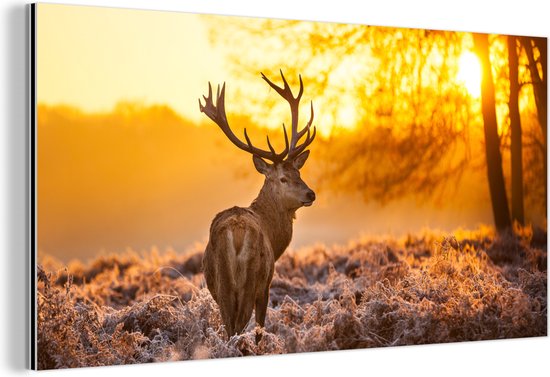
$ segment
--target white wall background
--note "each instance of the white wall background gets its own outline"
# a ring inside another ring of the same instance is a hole
[[[346,351],[338,352],[206,361],[183,362],[148,365],[42,372],[46,375],[92,376],[100,373],[104,376],[116,376],[122,374],[171,374],[186,375],[200,374],[289,376],[300,375],[342,375],[346,373],[365,375],[432,375],[457,376],[485,374],[503,376],[540,374],[549,370],[550,339],[546,337],[526,340],[493,341],[457,344]],[[26,2],[22,0],[0,0],[1,7],[0,70],[0,115],[1,119],[0,138],[0,207],[0,372],[2,376],[18,376],[35,373],[27,370],[26,289],[26,210],[26,120]],[[64,3],[126,7],[249,16],[265,16],[306,20],[364,23],[378,25],[549,36],[550,20],[547,0],[393,0],[363,1],[341,0],[333,1],[279,0],[275,1],[231,0],[222,1],[206,0],[65,0]]]

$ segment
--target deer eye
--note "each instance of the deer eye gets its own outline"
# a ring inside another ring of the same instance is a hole
[[[283,178],[280,179],[280,182],[285,184],[289,181],[287,179],[283,177]]]

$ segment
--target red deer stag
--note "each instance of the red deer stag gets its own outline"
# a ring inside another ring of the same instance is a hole
[[[300,85],[298,96],[294,97],[281,70],[284,88],[277,86],[262,73],[262,78],[291,105],[291,137],[289,142],[284,124],[285,149],[280,153],[276,152],[267,136],[268,151],[253,146],[245,128],[244,133],[246,143],[239,139],[230,129],[225,112],[225,83],[217,92],[216,105],[213,100],[210,82],[208,97],[203,96],[205,102],[204,107],[199,99],[200,110],[216,123],[231,142],[239,148],[252,154],[254,165],[257,171],[265,176],[265,181],[257,197],[248,208],[233,207],[216,215],[210,227],[210,234],[203,260],[204,273],[208,289],[219,306],[225,329],[229,337],[241,333],[247,324],[255,307],[255,318],[258,325],[263,329],[268,303],[270,286],[273,275],[275,261],[280,257],[291,241],[293,220],[297,209],[303,206],[310,206],[315,199],[315,194],[300,177],[299,169],[303,166],[309,155],[307,148],[315,138],[316,129],[310,130],[314,115],[312,102],[310,119],[302,130],[298,131],[298,120],[299,104],[303,91],[303,82],[299,75]],[[259,332],[255,340],[262,339]],[[303,143],[298,142],[305,136]]]

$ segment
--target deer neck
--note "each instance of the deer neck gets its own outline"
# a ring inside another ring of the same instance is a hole
[[[253,202],[250,207],[257,215],[263,224],[263,228],[269,239],[274,253],[275,261],[279,258],[288,246],[292,237],[292,227],[295,216],[295,210],[290,210],[283,207],[268,185],[264,184],[258,196]]]

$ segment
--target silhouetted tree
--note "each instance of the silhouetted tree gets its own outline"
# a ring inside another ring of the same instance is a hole
[[[491,61],[489,55],[489,44],[487,34],[473,34],[476,51],[480,59],[482,66],[482,79],[481,86],[482,110],[484,127],[486,160],[487,166],[487,172],[494,220],[497,230],[501,231],[510,227],[511,225],[502,167],[502,161],[495,106],[495,92],[493,80]]]
[[[548,99],[547,94],[547,38],[523,37],[520,40],[525,50],[528,61],[528,68],[530,73],[537,113],[538,121],[542,131],[543,137],[541,146],[543,154],[543,168],[545,176],[547,171],[547,103]],[[546,208],[547,188],[547,181],[545,178],[544,183],[544,203]]]
[[[532,82],[535,101],[539,123],[543,132],[545,143],[547,139],[547,38],[522,37],[521,42],[525,49],[529,64],[528,66]]]
[[[517,38],[513,36],[508,36],[507,40],[508,44],[509,87],[509,103],[508,101],[511,132],[511,183],[512,220],[524,225],[523,182],[522,131],[519,107],[519,88]]]

